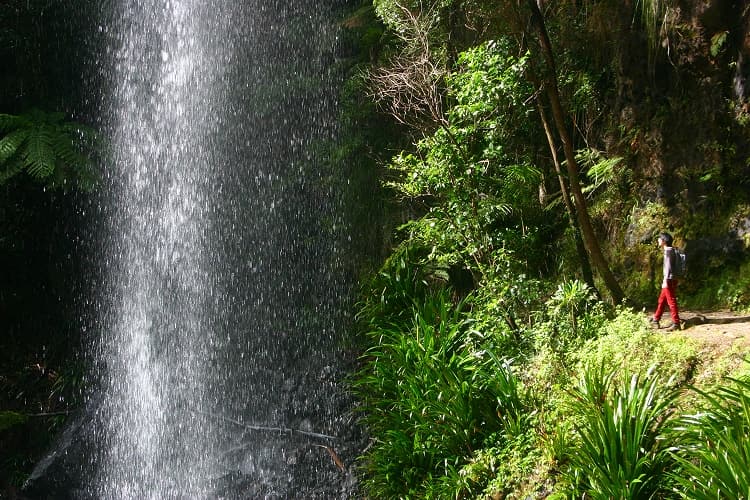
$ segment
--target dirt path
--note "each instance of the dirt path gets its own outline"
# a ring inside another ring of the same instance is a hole
[[[683,322],[682,334],[699,341],[719,351],[725,351],[732,348],[741,349],[750,346],[750,315],[739,315],[730,311],[709,311],[705,312],[693,311],[681,311],[681,318]]]

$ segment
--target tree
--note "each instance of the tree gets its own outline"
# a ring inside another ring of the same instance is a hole
[[[448,73],[445,61],[444,50],[435,34],[440,23],[439,11],[436,5],[415,11],[397,0],[393,3],[380,1],[375,3],[379,15],[391,26],[400,46],[400,50],[397,56],[391,58],[387,64],[372,71],[370,77],[372,88],[372,97],[388,111],[398,122],[419,130],[423,130],[446,125],[444,106],[445,78]]]
[[[457,3],[445,0],[429,2],[410,2],[395,0],[381,0],[375,4],[381,16],[395,32],[403,49],[391,62],[373,73],[374,97],[389,106],[389,110],[400,122],[409,124],[425,134],[431,133],[430,126],[441,128],[451,136],[446,110],[445,80],[449,74],[446,58],[445,40],[451,35],[439,32],[445,23],[439,22],[442,9]],[[581,186],[580,176],[572,138],[568,130],[569,121],[561,101],[554,53],[543,16],[534,0],[527,0],[526,5],[522,2],[506,2],[501,5],[502,16],[495,18],[496,22],[504,24],[497,32],[505,31],[517,35],[519,55],[529,50],[529,39],[537,42],[539,59],[528,73],[529,79],[540,90],[534,95],[538,103],[539,118],[543,126],[560,184],[563,201],[575,232],[584,279],[593,286],[593,279],[589,266],[589,257],[615,302],[622,302],[624,295],[603,254],[592,225]],[[479,17],[489,15],[479,3],[464,1],[466,8]],[[562,172],[557,156],[557,149],[562,149],[566,171]],[[551,112],[557,139],[546,118],[546,108]]]
[[[567,128],[565,113],[562,106],[557,81],[557,72],[554,54],[543,16],[535,0],[527,0],[530,16],[530,25],[536,37],[545,65],[542,80],[559,138],[562,143],[568,177],[568,183],[576,210],[576,214],[585,246],[594,264],[611,294],[614,302],[618,303],[622,302],[624,295],[601,250],[600,246],[593,229],[581,187],[578,167],[572,140]]]

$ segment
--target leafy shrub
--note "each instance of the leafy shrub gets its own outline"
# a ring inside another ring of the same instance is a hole
[[[468,463],[458,471],[458,476],[455,482],[460,486],[456,492],[464,495],[473,494],[480,498],[495,498],[499,494],[503,494],[518,488],[531,477],[540,459],[539,451],[535,446],[536,442],[529,431],[510,438],[506,436],[490,436],[485,447],[475,452]]]
[[[658,334],[648,326],[646,316],[631,309],[624,308],[618,310],[614,318],[602,323],[600,333],[589,341],[574,355],[578,358],[577,371],[581,372],[588,366],[619,366],[623,373],[639,373],[648,370],[656,359],[660,361],[654,368],[666,378],[675,375],[683,380],[689,378],[696,364],[698,355],[696,343],[688,338],[682,336]]]
[[[384,264],[379,272],[368,281],[363,287],[364,300],[359,303],[357,318],[364,329],[374,329],[394,323],[409,321],[414,304],[423,303],[431,288],[423,271],[417,263],[419,250],[412,245],[404,244],[397,248]]]
[[[363,458],[364,485],[369,494],[378,498],[406,496],[445,497],[447,487],[452,495],[457,483],[442,478],[455,475],[490,434],[501,431],[507,434],[519,432],[522,426],[524,409],[517,381],[509,366],[490,353],[481,349],[460,306],[456,307],[451,303],[449,290],[443,289],[429,293],[422,302],[413,302],[411,321],[395,321],[386,325],[381,323],[366,334],[372,345],[365,353],[363,367],[356,377],[354,385],[363,403],[364,421],[375,440]]]
[[[530,123],[528,96],[534,93],[523,77],[527,59],[510,56],[502,41],[486,43],[461,53],[458,58],[457,70],[445,81],[452,105],[437,128],[418,141],[413,150],[397,154],[389,166],[391,177],[386,184],[395,194],[411,203],[422,217],[405,224],[411,240],[431,249],[429,259],[443,266],[459,264],[479,275],[491,274],[494,263],[494,252],[510,248],[518,254],[518,261],[534,268],[548,257],[543,250],[551,239],[540,236],[550,224],[549,215],[544,212],[538,198],[539,185],[543,177],[525,140],[519,144],[510,143],[512,132]],[[392,2],[380,2],[379,11]]]
[[[711,392],[697,391],[703,396],[704,402],[702,410],[696,414],[683,417],[681,433],[678,438],[682,444],[676,450],[676,458],[684,470],[674,476],[676,481],[681,487],[679,493],[682,498],[705,500],[721,498],[750,499],[750,378],[735,379],[729,378],[729,385],[724,385]]]
[[[554,352],[566,357],[567,353],[582,345],[584,341],[596,336],[600,329],[607,320],[602,303],[597,301],[594,291],[585,283],[579,280],[574,280],[561,283],[552,296],[546,303],[541,315],[544,319],[536,325],[535,330],[537,349],[542,350],[549,348]]]
[[[667,490],[666,484],[667,474],[672,464],[668,443],[663,438],[673,419],[673,405],[679,393],[657,375],[652,369],[643,376],[634,374],[629,381],[615,382],[615,371],[607,371],[600,365],[596,367],[587,367],[577,387],[573,390],[570,408],[576,417],[575,434],[578,444],[568,456],[569,467],[565,474],[570,486],[570,493],[575,498],[610,499],[642,499],[651,498]]]
[[[477,289],[468,300],[471,306],[476,328],[492,343],[496,352],[503,352],[507,356],[517,358],[522,356],[529,348],[531,343],[527,332],[532,328],[535,311],[542,306],[542,282],[525,274],[522,266],[518,264],[516,253],[508,249],[503,249],[493,252],[492,265],[485,268],[484,276]]]

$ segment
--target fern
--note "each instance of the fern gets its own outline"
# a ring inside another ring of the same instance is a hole
[[[621,164],[624,158],[620,157],[605,158],[602,152],[592,149],[583,149],[576,152],[576,159],[582,166],[586,168],[586,175],[591,183],[583,188],[583,193],[590,193],[595,191],[600,187],[607,184],[611,184],[622,172]]]
[[[85,189],[93,187],[93,173],[89,156],[84,152],[92,150],[95,145],[96,136],[92,130],[77,123],[65,121],[64,113],[48,113],[38,110],[32,110],[22,115],[0,114],[0,154],[0,184],[4,183],[16,175],[24,171],[33,179],[54,188],[72,181]]]

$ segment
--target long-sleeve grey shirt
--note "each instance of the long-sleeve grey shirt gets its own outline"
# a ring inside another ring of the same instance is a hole
[[[673,266],[674,252],[672,247],[666,246],[664,248],[663,271],[663,280],[662,287],[666,287],[667,280],[673,280],[673,272],[672,270]]]

